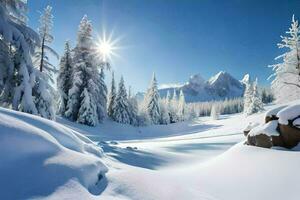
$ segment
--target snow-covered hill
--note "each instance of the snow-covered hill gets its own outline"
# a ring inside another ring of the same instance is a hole
[[[159,89],[161,97],[165,97],[168,90],[172,94],[175,89],[179,95],[179,93],[182,88],[187,102],[196,102],[203,101],[218,100],[222,100],[226,98],[230,98],[241,97],[244,91],[244,84],[240,81],[231,76],[229,73],[222,71],[212,77],[207,81],[200,76],[202,75],[199,74],[191,76],[188,82],[182,85],[178,85],[172,86],[175,84],[169,84],[170,86],[169,88],[167,83],[162,85],[164,86]]]
[[[108,170],[102,161],[103,152],[101,148],[95,145],[91,140],[79,133],[58,123],[41,118],[37,116],[0,108],[0,199],[7,200],[40,198],[45,197],[53,197],[53,199],[64,199],[64,195],[61,191],[65,188],[76,187],[80,194],[74,192],[74,196],[78,199],[83,199],[101,191],[100,183],[105,180],[105,174]],[[60,192],[60,195],[55,194]]]

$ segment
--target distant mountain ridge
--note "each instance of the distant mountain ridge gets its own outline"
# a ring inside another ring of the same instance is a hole
[[[228,73],[224,71],[221,71],[215,75],[208,80],[206,80],[199,74],[191,76],[188,82],[182,85],[174,84],[164,84],[164,87],[158,90],[162,98],[166,96],[168,90],[172,96],[174,89],[178,95],[180,90],[183,90],[186,100],[186,102],[196,102],[216,100],[223,100],[227,98],[229,99],[233,98],[242,97],[244,92],[245,86],[243,82],[236,79]],[[170,85],[170,88],[165,86]],[[173,88],[172,85],[176,85]]]

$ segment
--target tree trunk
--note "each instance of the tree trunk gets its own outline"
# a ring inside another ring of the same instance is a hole
[[[44,60],[43,61],[44,55],[44,49],[45,41],[45,37],[43,37],[41,49],[41,57],[40,68],[40,72],[44,71],[43,70]]]

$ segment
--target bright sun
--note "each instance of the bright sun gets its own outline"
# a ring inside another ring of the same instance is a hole
[[[111,44],[106,41],[103,41],[99,44],[98,49],[99,53],[102,55],[104,60],[105,60],[111,56],[113,51],[113,48]]]
[[[102,60],[106,62],[109,61],[111,61],[112,57],[113,56],[117,56],[116,52],[115,52],[119,47],[116,46],[116,44],[119,40],[119,38],[113,40],[112,38],[112,34],[111,33],[107,39],[105,32],[101,37],[98,37],[97,47],[97,51]]]

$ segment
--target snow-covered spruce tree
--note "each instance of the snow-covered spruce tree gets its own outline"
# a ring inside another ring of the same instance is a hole
[[[49,45],[53,42],[54,38],[51,33],[53,26],[53,22],[52,7],[48,5],[44,10],[44,11],[41,15],[39,21],[40,25],[38,29],[38,32],[40,36],[41,42],[41,43],[40,47],[36,50],[34,58],[34,62],[35,66],[37,66],[40,72],[44,72],[48,77],[50,80],[54,81],[53,78],[53,74],[57,71],[55,67],[50,63],[49,62],[49,54],[50,54],[58,59],[59,57],[55,50],[50,47]]]
[[[281,103],[290,101],[295,100],[300,98],[300,51],[299,36],[300,30],[298,22],[293,15],[292,22],[291,26],[287,32],[286,31],[287,36],[281,36],[282,42],[278,44],[279,49],[283,48],[287,50],[285,53],[275,58],[276,61],[282,59],[282,62],[271,66],[274,72],[270,77],[270,78],[274,77],[274,80],[272,82],[272,86],[273,92],[275,96],[276,102]]]
[[[172,115],[171,111],[172,107],[171,103],[172,105],[171,99],[172,101],[171,97],[170,92],[168,89],[166,96],[164,100],[164,102],[166,109],[167,112],[169,117],[167,118],[169,118],[169,122],[167,123],[172,123],[172,117],[171,113]]]
[[[116,96],[117,96],[115,83],[114,72],[112,72],[112,78],[110,90],[108,98],[107,115],[112,119],[114,119],[114,115],[116,102]]]
[[[107,87],[105,83],[105,78],[104,69],[102,66],[100,69],[100,74],[98,80],[96,78],[96,89],[94,92],[96,95],[96,102],[98,118],[99,122],[101,122],[106,118],[107,114]]]
[[[179,121],[184,121],[186,118],[186,106],[184,94],[182,90],[180,90],[179,98],[178,103],[178,107],[177,114]]]
[[[6,46],[0,50],[1,51],[9,51],[3,54],[9,54],[5,65],[1,66],[2,75],[1,97],[0,95],[1,104],[16,110],[34,114],[39,114],[34,103],[33,90],[35,83],[36,74],[32,62],[31,58],[35,48],[40,41],[38,34],[26,25],[26,10],[27,8],[26,1],[9,0],[9,1],[0,1],[0,35],[1,45]]]
[[[74,50],[73,62],[74,64],[72,79],[72,86],[68,93],[69,99],[68,97],[67,109],[65,113],[65,116],[70,119],[82,123],[82,120],[77,120],[82,118],[82,112],[78,112],[83,104],[82,101],[83,101],[82,94],[85,89],[88,94],[83,96],[89,96],[90,100],[89,102],[95,104],[96,110],[95,114],[93,111],[94,116],[91,116],[91,118],[99,120],[99,112],[101,112],[102,108],[106,108],[106,101],[104,102],[104,98],[101,98],[106,95],[99,94],[102,92],[106,93],[106,89],[103,88],[103,80],[104,76],[100,74],[97,68],[98,61],[96,56],[93,51],[92,30],[92,26],[86,15],[84,16],[80,22],[78,34],[77,39],[77,44]],[[93,125],[95,124],[87,123],[89,125]],[[88,106],[92,108],[92,105]]]
[[[81,95],[80,96],[82,100],[81,101],[81,105],[79,110],[77,122],[91,126],[95,126],[96,125],[98,121],[96,104],[93,101],[94,98],[90,95],[92,94],[88,92],[87,88],[84,88],[84,89]]]
[[[160,122],[160,118],[161,116],[159,102],[160,97],[159,96],[156,78],[154,72],[152,78],[152,79],[149,87],[146,94],[144,99],[144,103],[145,109],[149,117],[150,123],[153,124],[159,124]]]
[[[130,124],[131,122],[131,114],[129,109],[131,108],[129,106],[127,94],[124,82],[123,76],[122,76],[119,83],[118,93],[116,99],[116,103],[115,108],[114,117],[113,117],[116,122],[126,124]]]
[[[197,118],[198,116],[197,111],[196,113],[196,109],[195,106],[196,108],[195,104],[189,104],[187,105],[188,115],[188,119],[191,119],[189,120]]]
[[[214,120],[218,120],[219,118],[219,114],[220,114],[216,105],[214,104],[211,109],[211,118]]]
[[[41,16],[39,21],[40,23],[38,30],[41,40],[41,44],[36,50],[34,57],[34,64],[39,70],[37,71],[36,84],[34,88],[35,98],[35,103],[39,114],[43,117],[50,119],[54,119],[55,115],[53,97],[55,92],[53,87],[54,81],[53,77],[55,72],[57,72],[56,67],[49,62],[49,56],[50,54],[58,59],[59,57],[57,53],[49,46],[53,41],[53,36],[51,35],[51,31],[53,27],[53,15],[51,14],[52,10],[52,6],[47,6]]]
[[[130,115],[130,124],[135,125],[133,126],[137,126],[139,125],[138,114],[138,103],[136,98],[135,95],[132,95],[131,87],[129,87],[128,92],[128,100]]]
[[[253,88],[249,75],[247,79],[245,79],[244,84],[245,84],[244,99],[244,113],[247,113],[252,100],[253,90]]]
[[[166,98],[164,99],[160,99],[159,102],[161,116],[160,123],[163,124],[169,124],[170,122],[170,117],[168,107],[167,99]]]
[[[258,90],[258,82],[257,77],[255,81],[253,84],[253,91],[251,103],[248,108],[246,114],[248,115],[252,115],[250,114],[256,113],[260,111],[264,110],[263,105],[262,98],[261,100],[261,95]]]
[[[177,116],[178,112],[178,100],[176,91],[174,88],[173,96],[170,103],[170,111],[169,109],[170,115],[170,119],[171,123],[175,123],[179,121],[178,114]]]
[[[68,40],[65,44],[64,54],[61,58],[60,63],[60,67],[57,79],[57,86],[59,94],[59,106],[58,113],[63,116],[65,115],[67,103],[69,98],[68,93],[72,86],[72,77],[73,67],[71,51],[69,42]]]

